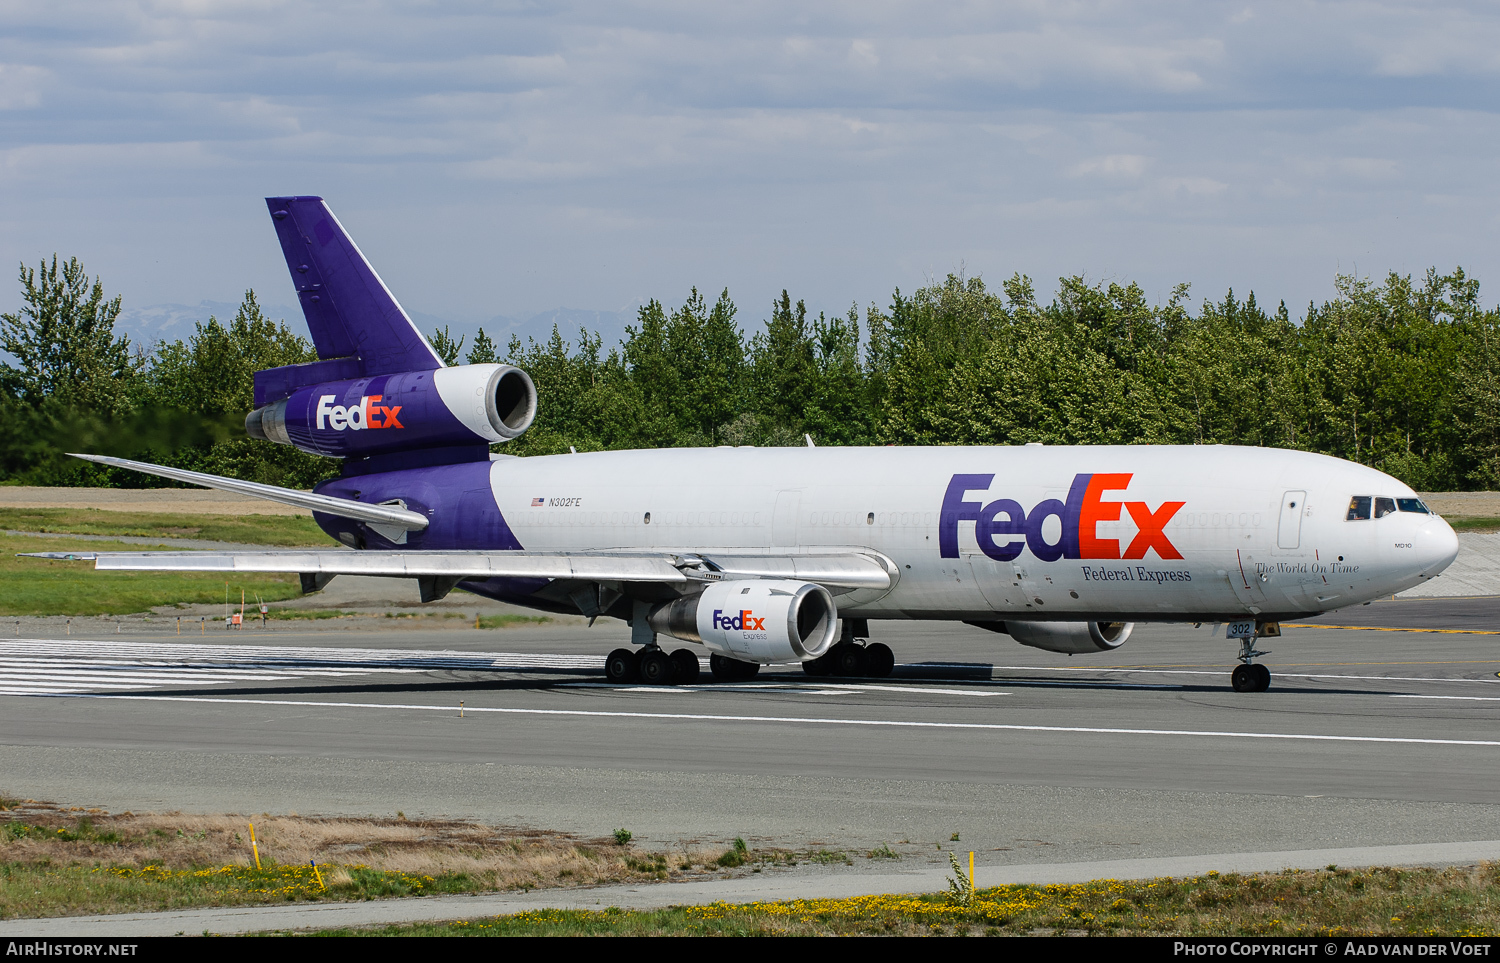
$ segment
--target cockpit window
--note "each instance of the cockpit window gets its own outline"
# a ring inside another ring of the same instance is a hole
[[[1397,509],[1394,499],[1387,497],[1376,497],[1374,507],[1374,517],[1378,519],[1386,515],[1395,513]]]
[[[1372,496],[1353,496],[1350,502],[1346,520],[1368,520],[1371,516]]]
[[[1420,499],[1414,498],[1402,498],[1396,500],[1398,506],[1400,511],[1414,513],[1431,514],[1430,510]]]

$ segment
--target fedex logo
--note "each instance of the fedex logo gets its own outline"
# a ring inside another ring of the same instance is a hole
[[[714,610],[712,617],[713,628],[718,629],[742,631],[764,631],[764,617],[754,618],[751,610],[742,610],[732,616],[725,617],[722,610]]]
[[[383,401],[383,395],[362,396],[358,405],[347,407],[333,404],[337,395],[321,395],[316,411],[316,428],[322,431],[326,427],[336,430],[359,430],[403,427],[397,418],[402,406],[384,406],[376,403]]]
[[[1151,550],[1164,560],[1183,558],[1162,530],[1185,502],[1164,502],[1154,511],[1141,501],[1106,501],[1105,493],[1127,489],[1132,473],[1076,474],[1066,501],[1047,498],[1027,512],[1016,500],[1003,498],[985,503],[964,497],[971,491],[987,491],[994,474],[953,474],[944,498],[939,526],[940,557],[958,558],[958,524],[963,521],[974,521],[976,541],[984,554],[1001,562],[1017,558],[1025,547],[1040,561],[1067,559],[1141,559]],[[1122,555],[1119,540],[1098,538],[1097,522],[1119,520],[1123,506],[1138,529]],[[1053,515],[1061,520],[1061,537],[1056,543],[1047,543],[1042,532],[1045,521]]]

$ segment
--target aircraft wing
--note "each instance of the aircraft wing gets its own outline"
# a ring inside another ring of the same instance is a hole
[[[331,577],[340,574],[408,578],[435,578],[456,581],[502,577],[604,582],[688,583],[736,578],[792,578],[816,583],[832,589],[888,589],[894,582],[894,565],[876,555],[859,552],[817,555],[760,556],[678,555],[663,553],[562,553],[455,551],[358,551],[336,550],[133,552],[58,552],[26,553],[26,557],[94,561],[96,570],[241,572],[281,573]]]

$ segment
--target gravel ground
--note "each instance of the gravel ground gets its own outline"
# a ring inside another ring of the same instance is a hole
[[[159,489],[56,488],[17,486],[0,486],[0,507],[21,508],[61,508],[241,515],[259,514],[311,516],[311,512],[289,506],[214,490],[165,488]]]

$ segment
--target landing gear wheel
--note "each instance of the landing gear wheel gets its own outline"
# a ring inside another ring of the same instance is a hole
[[[641,654],[639,661],[639,675],[642,682],[648,685],[672,685],[675,680],[676,670],[672,659],[658,649],[654,649]]]
[[[835,673],[840,676],[857,677],[868,675],[868,662],[864,648],[854,644],[841,643],[835,647],[834,659]]]
[[[700,665],[698,657],[692,650],[680,649],[671,653],[670,659],[676,671],[676,677],[678,684],[693,684],[698,680],[700,673]]]
[[[605,670],[608,681],[619,684],[636,681],[638,669],[638,659],[636,653],[631,650],[622,648],[612,651],[607,658]]]
[[[1231,676],[1231,681],[1233,689],[1238,692],[1263,692],[1268,690],[1270,683],[1270,672],[1264,665],[1256,664],[1241,664],[1234,669]]]
[[[806,675],[818,677],[825,677],[830,675],[832,671],[829,654],[825,653],[824,655],[811,660],[802,662],[802,669]]]
[[[757,663],[750,663],[732,659],[713,653],[710,658],[710,670],[715,680],[723,682],[734,681],[740,681],[752,678],[758,673],[761,666]]]
[[[889,647],[882,643],[871,643],[865,647],[864,652],[866,664],[866,674],[872,677],[881,678],[888,677],[891,673],[895,664],[894,652]]]

